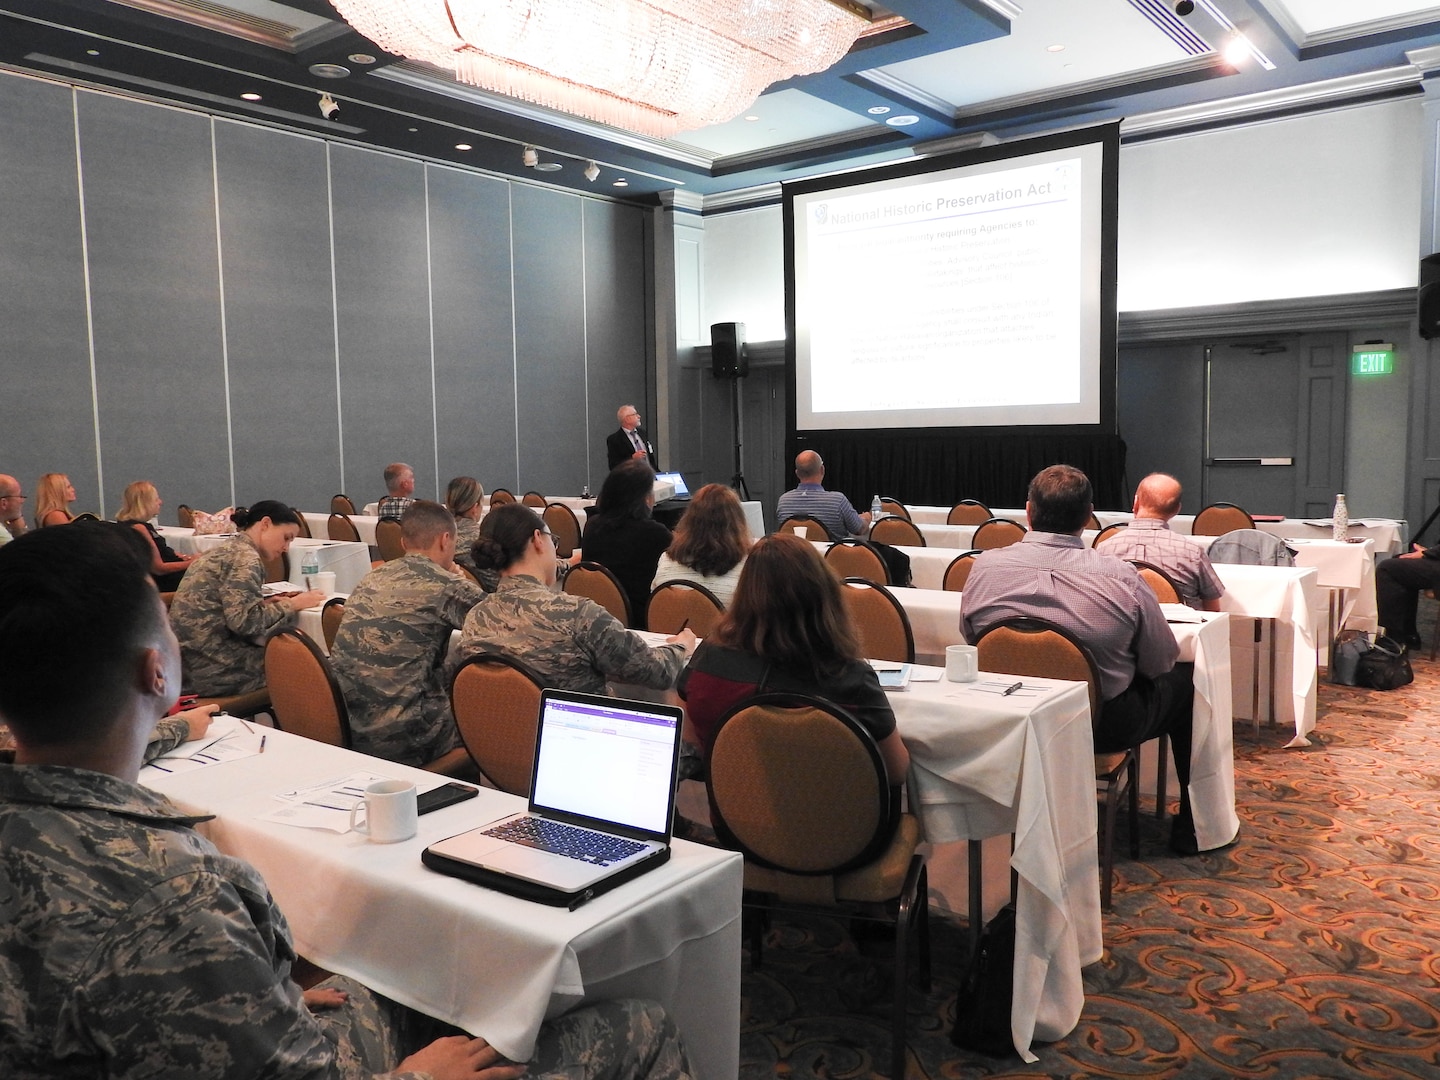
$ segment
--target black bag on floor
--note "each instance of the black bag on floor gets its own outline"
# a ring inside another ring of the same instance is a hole
[[[1381,690],[1392,690],[1414,682],[1413,672],[1404,647],[1389,637],[1381,636],[1375,640],[1375,645],[1360,657],[1356,671],[1356,685]]]
[[[1016,932],[1016,912],[1013,904],[1006,904],[984,928],[957,994],[956,1019],[951,1038],[955,1046],[995,1057],[1005,1057],[1015,1053],[1011,1024],[1011,1013]]]
[[[1363,631],[1345,630],[1337,636],[1330,672],[1331,682],[1339,685],[1358,686],[1357,675],[1360,659],[1372,647],[1369,634]]]

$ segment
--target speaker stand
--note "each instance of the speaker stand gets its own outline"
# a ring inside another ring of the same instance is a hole
[[[737,375],[730,375],[731,390],[732,420],[734,435],[733,453],[734,459],[734,472],[730,484],[742,501],[749,501],[748,488],[743,474],[742,461],[742,437],[739,387],[739,379]]]

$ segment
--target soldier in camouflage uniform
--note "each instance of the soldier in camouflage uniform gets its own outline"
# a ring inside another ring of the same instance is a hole
[[[206,695],[244,694],[265,689],[264,642],[271,634],[296,624],[296,611],[322,603],[325,595],[315,590],[291,597],[265,599],[262,590],[265,575],[262,558],[279,558],[300,530],[299,519],[292,509],[276,501],[268,500],[231,512],[241,534],[192,561],[176,593],[170,612],[171,624],[181,644],[185,690]]]
[[[534,511],[520,504],[506,504],[486,515],[474,552],[480,569],[500,571],[499,587],[471,610],[452,660],[454,666],[479,653],[500,653],[521,661],[538,674],[544,686],[583,692],[603,693],[608,679],[659,689],[670,689],[696,641],[688,628],[661,646],[652,648],[599,605],[587,598],[553,591],[556,563],[553,535]]]
[[[420,767],[460,745],[449,701],[443,666],[453,630],[460,629],[470,609],[486,595],[479,586],[454,573],[456,526],[450,511],[438,503],[421,500],[411,504],[402,517],[402,541],[407,554],[371,571],[349,596],[330,656],[348,708],[354,750]]]
[[[175,696],[180,673],[179,650],[145,565],[127,539],[108,529],[49,529],[21,538],[0,552],[0,709],[15,731],[18,764],[0,764],[0,970],[0,1075],[8,1079],[163,1076],[205,1080],[259,1077],[287,1080],[357,1080],[393,1069],[386,1080],[513,1080],[526,1070],[503,1062],[483,1039],[449,1035],[404,1056],[427,1021],[347,980],[333,980],[332,1011],[312,1012],[289,975],[295,956],[286,922],[253,867],[219,852],[170,801],[136,784],[146,737]],[[637,1077],[676,1080],[692,1073],[673,1026],[659,1007],[639,1002],[612,1002],[560,1018],[543,1028],[530,1076],[561,1078]]]

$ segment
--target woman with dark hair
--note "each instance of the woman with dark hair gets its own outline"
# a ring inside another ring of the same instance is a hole
[[[481,535],[472,549],[479,569],[499,571],[499,587],[471,609],[451,661],[454,666],[479,653],[499,653],[520,661],[535,671],[546,687],[603,694],[608,679],[668,690],[697,641],[688,628],[654,649],[591,599],[553,591],[557,563],[553,535],[533,509],[515,502],[493,509],[481,522]]]
[[[301,530],[298,514],[290,507],[272,499],[231,512],[239,534],[220,546],[197,557],[190,565],[171,605],[170,620],[181,647],[183,689],[207,696],[246,694],[265,688],[264,643],[275,631],[295,625],[297,611],[324,603],[325,593],[315,590],[288,596],[268,598],[263,595],[264,559],[278,559]]]
[[[706,484],[695,493],[676,528],[669,549],[660,556],[651,589],[673,580],[696,582],[711,591],[723,605],[728,605],[733,595],[752,539],[738,496],[729,488],[716,484]]]
[[[787,533],[764,536],[750,549],[731,604],[713,633],[703,642],[680,679],[678,688],[694,731],[708,755],[720,719],[741,700],[757,693],[790,692],[819,696],[849,711],[875,738],[892,785],[904,782],[910,757],[895,727],[894,715],[872,667],[861,657],[858,639],[840,594],[841,584],[811,543]]]
[[[606,477],[595,509],[590,513],[582,537],[582,551],[585,560],[603,565],[615,575],[628,596],[637,627],[643,628],[650,590],[660,557],[671,544],[671,530],[652,519],[654,474],[648,463],[639,459],[629,459],[616,466]]]

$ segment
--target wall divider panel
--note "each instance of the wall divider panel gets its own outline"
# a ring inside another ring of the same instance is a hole
[[[428,166],[427,172],[435,357],[438,478],[442,489],[456,475],[474,475],[488,491],[495,486],[516,487],[518,470],[509,185],[502,181],[439,166]]]
[[[27,521],[33,516],[33,486],[43,472],[67,473],[77,492],[76,510],[98,512],[102,506],[94,425],[72,90],[66,87],[22,77],[0,78],[0,327],[4,327],[4,389],[7,417],[0,440],[0,472],[13,474],[32,499],[26,509]]]
[[[117,512],[123,486],[141,478],[153,481],[171,510],[180,502],[217,509],[231,499],[229,440],[224,369],[210,121],[202,115],[84,91],[77,98],[101,443],[107,512]]]
[[[306,510],[324,510],[334,492],[341,491],[335,345],[325,145],[324,141],[218,120],[215,129],[221,257],[236,496],[241,505],[272,497]]]

